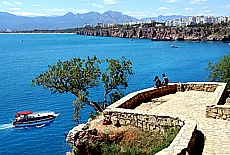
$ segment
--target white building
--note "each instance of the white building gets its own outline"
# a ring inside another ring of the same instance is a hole
[[[91,28],[93,27],[89,24],[86,24],[82,27],[85,28]]]
[[[169,27],[173,26],[173,20],[166,20],[165,22],[165,26]]]
[[[226,16],[221,16],[217,18],[217,23],[228,22],[229,20],[230,19]]]
[[[225,16],[222,16],[215,18],[212,16],[192,16],[188,18],[175,19],[171,20],[166,20],[165,22],[165,26],[180,26],[182,27],[190,25],[192,26],[198,24],[211,24],[211,23],[215,24],[219,23],[226,22],[230,21],[230,15],[229,17]]]
[[[155,22],[154,20],[148,20],[144,21],[133,21],[135,22],[132,21],[128,22],[124,22],[123,25],[128,25],[133,26],[131,25],[145,24],[151,24]]]
[[[6,29],[6,32],[12,32],[12,29]]]

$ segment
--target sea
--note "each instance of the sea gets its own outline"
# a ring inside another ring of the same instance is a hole
[[[74,95],[68,93],[64,94],[51,94],[51,92],[40,87],[30,87],[31,80],[48,69],[47,65],[54,65],[59,60],[63,61],[79,57],[83,59],[96,55],[100,59],[112,58],[119,59],[124,56],[131,61],[135,75],[129,78],[128,82],[129,86],[125,93],[127,94],[132,92],[151,87],[154,85],[153,80],[155,76],[161,77],[162,73],[166,74],[170,82],[204,82],[210,73],[205,70],[209,61],[214,63],[221,59],[223,55],[230,55],[230,44],[219,42],[153,42],[148,39],[134,39],[107,37],[84,36],[73,34],[0,34],[0,140],[0,155],[65,155],[66,151],[71,151],[71,147],[65,140],[65,134],[77,124],[73,119],[73,101],[76,99]],[[53,111],[60,114],[52,124],[26,128],[16,128],[12,127],[12,123],[15,113],[19,111],[26,111],[27,109],[34,112],[43,111]],[[89,100],[96,101],[102,101],[103,92],[103,88],[99,87],[90,92]],[[89,113],[94,109],[86,105],[81,112],[79,122],[84,123],[89,119]],[[177,48],[171,48],[171,44],[179,47]]]

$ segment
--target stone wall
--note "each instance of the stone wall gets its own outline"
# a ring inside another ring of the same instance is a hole
[[[164,129],[165,128],[175,126],[181,126],[181,128],[184,124],[185,123],[178,118],[174,118],[167,116],[157,116],[150,113],[144,112],[139,112],[139,113],[135,111],[127,109],[117,109],[113,111],[109,111],[105,110],[103,114],[106,119],[111,120],[113,124],[116,124],[117,120],[121,126],[131,126],[139,128],[143,130],[150,131],[163,131]]]
[[[215,92],[217,97],[218,95],[217,101],[217,105],[224,105],[226,101],[227,95],[228,97],[227,87],[227,83],[223,83],[221,86],[221,87],[216,88],[219,89],[214,92],[214,94]]]
[[[127,95],[107,108],[108,109],[118,108],[133,109],[138,106],[142,103],[151,101],[151,99],[158,98],[158,97],[166,95],[171,94],[178,92],[189,91],[193,90],[196,91],[215,92],[216,89],[218,88],[219,84],[215,82],[194,82],[192,83],[170,83],[169,85],[158,88],[156,88],[154,87],[138,91]],[[222,85],[220,89],[222,90]],[[223,100],[219,99],[217,99],[221,101]],[[218,94],[216,95],[220,95],[222,94]],[[225,97],[223,96],[222,96],[223,98]],[[218,96],[213,96],[216,97]],[[218,103],[219,104],[222,102]]]
[[[133,109],[142,103],[145,102],[151,101],[151,99],[160,97],[161,96],[167,95],[169,94],[176,93],[177,87],[177,85],[176,84],[172,85],[165,86],[158,88],[154,88],[154,87],[149,89],[145,89],[132,94],[132,95],[126,97],[128,97],[126,101],[117,106],[118,108]]]
[[[153,87],[128,94],[128,95],[108,107],[104,110],[104,114],[106,118],[110,117],[114,120],[118,120],[123,125],[132,125],[140,127],[140,124],[144,124],[143,129],[148,128],[144,126],[147,122],[148,125],[149,116],[154,117],[155,118],[149,122],[156,121],[159,116],[155,116],[146,114],[146,119],[143,113],[138,113],[136,110],[135,112],[132,110],[144,102],[148,102],[155,98],[166,95],[178,92],[189,91],[197,91],[214,92],[212,96],[212,101],[206,104],[207,109],[206,110],[206,116],[212,118],[224,119],[228,119],[230,116],[226,115],[229,108],[225,106],[216,106],[219,105],[224,105],[227,94],[227,83],[205,82],[191,82],[189,83],[171,83],[167,86],[165,86],[158,88]],[[143,116],[144,120],[140,119],[142,114]],[[162,117],[163,121],[167,118]],[[149,126],[153,125],[150,122]]]
[[[206,108],[206,117],[211,118],[217,119],[221,119],[230,121],[230,105],[217,105],[215,106],[210,106]]]
[[[120,100],[108,107],[103,113],[105,118],[112,121],[113,125],[119,122],[119,125],[124,126],[128,125],[140,128],[144,130],[150,131],[155,130],[159,131],[164,130],[165,127],[176,126],[178,125],[182,127],[180,131],[174,140],[169,147],[157,153],[157,155],[164,155],[170,152],[178,152],[182,150],[187,147],[189,142],[191,138],[192,132],[195,128],[196,122],[189,120],[186,121],[179,118],[175,118],[167,116],[157,116],[153,114],[147,112],[139,111],[134,111],[133,108],[137,107],[142,103],[147,101],[151,101],[151,99],[170,94],[178,92],[189,91],[198,91],[213,92],[212,99],[209,100],[213,102],[211,102],[206,104],[206,116],[212,118],[219,119],[223,119],[230,120],[230,107],[220,106],[224,101],[226,97],[227,93],[227,83],[205,82],[195,82],[191,83],[172,83],[165,87],[155,88],[151,88],[132,93],[126,96]],[[181,141],[185,142],[182,145]]]
[[[206,106],[206,116],[207,118],[220,119],[226,120],[230,121],[230,105],[228,104],[226,104],[228,100],[229,99],[225,99],[228,97],[227,84],[228,83],[224,83],[223,82],[222,87],[217,87],[216,90],[213,95],[213,98],[215,98],[215,102],[208,103]]]
[[[179,83],[177,86],[177,91],[181,92],[186,91],[192,91],[190,90],[199,91],[210,92],[214,92],[218,86],[218,84],[208,83],[202,83],[198,82],[196,83]]]

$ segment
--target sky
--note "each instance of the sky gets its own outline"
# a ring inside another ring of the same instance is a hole
[[[230,0],[0,0],[0,12],[6,12],[17,15],[26,16],[60,16],[70,12],[77,14],[77,13],[82,14],[94,11],[95,12],[103,13],[110,10],[115,11],[121,12],[126,15],[134,17],[138,19],[149,17],[156,17],[159,15],[163,15],[167,16],[172,15],[197,16],[201,15],[208,16],[230,16]]]

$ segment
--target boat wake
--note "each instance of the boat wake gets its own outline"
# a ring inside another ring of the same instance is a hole
[[[11,124],[13,123],[9,124],[4,124],[0,125],[0,130],[9,129],[7,128],[11,128],[15,127]]]
[[[47,124],[43,124],[35,127],[40,128],[41,128],[45,126]]]

